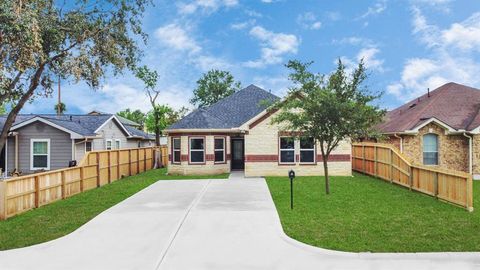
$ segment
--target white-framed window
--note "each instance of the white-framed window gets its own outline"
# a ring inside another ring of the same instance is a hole
[[[172,138],[172,162],[175,163],[181,163],[181,138],[177,137],[178,138]]]
[[[423,163],[426,165],[438,165],[438,135],[431,133],[423,135]]]
[[[115,139],[115,149],[120,149],[121,147],[121,140],[119,139]]]
[[[225,137],[220,137],[222,138],[214,138],[214,159],[215,163],[224,163],[225,161]]]
[[[111,139],[107,139],[105,143],[105,149],[108,150],[112,150],[112,141]]]
[[[50,168],[50,139],[31,139],[31,146],[30,169],[33,170],[37,170],[42,169],[49,170]]]
[[[300,138],[300,163],[315,163],[315,140],[312,138]]]
[[[86,141],[85,144],[85,152],[89,152],[92,151],[92,142],[90,141]]]
[[[279,158],[279,163],[284,164],[291,164],[295,163],[295,141],[293,137],[279,137],[279,148],[280,153]]]
[[[193,137],[189,138],[189,159],[190,163],[204,163],[205,161],[205,138],[203,137]]]

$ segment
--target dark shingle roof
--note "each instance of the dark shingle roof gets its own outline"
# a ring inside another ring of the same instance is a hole
[[[225,129],[239,127],[246,122],[267,108],[269,103],[279,100],[280,98],[254,85],[251,85],[229,96],[206,108],[200,108],[195,110],[168,128],[169,129]]]
[[[67,114],[63,115],[47,114],[21,114],[16,117],[14,126],[29,120],[33,118],[38,117],[42,118],[64,128],[83,136],[95,136],[95,130],[96,130],[109,119],[112,117],[112,114],[84,115],[79,115]],[[131,135],[141,137],[147,138],[151,138],[150,135],[142,131],[126,125],[123,125]],[[3,128],[6,116],[0,116],[0,128]]]
[[[386,119],[378,128],[385,133],[401,132],[413,129],[429,119],[434,118],[457,130],[465,130],[470,131],[479,126],[480,126],[480,118],[479,114],[480,104],[480,90],[475,88],[470,87],[454,83],[448,83],[430,92],[430,97],[426,94],[407,103],[387,113]]]

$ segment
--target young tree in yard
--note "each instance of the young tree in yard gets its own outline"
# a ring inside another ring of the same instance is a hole
[[[305,138],[313,138],[318,142],[323,161],[326,189],[326,194],[330,194],[328,167],[328,159],[331,151],[335,149],[342,140],[352,140],[363,137],[369,137],[376,133],[373,127],[382,121],[385,111],[371,103],[380,97],[380,93],[373,93],[363,84],[367,76],[363,60],[359,63],[357,68],[351,74],[347,74],[344,64],[339,60],[335,73],[326,76],[309,72],[310,63],[304,63],[297,61],[290,61],[286,66],[293,71],[288,78],[295,84],[290,90],[289,97],[271,107],[273,109],[279,109],[278,113],[272,118],[272,123],[277,123],[286,131],[290,131],[298,137]]]
[[[124,1],[120,0],[88,1],[75,1],[35,0],[1,0],[0,5],[0,104],[11,103],[12,105],[0,134],[0,150],[4,145],[7,135],[17,115],[24,105],[40,95],[51,95],[53,80],[59,78],[66,80],[83,81],[94,90],[98,88],[107,71],[115,75],[127,68],[133,69],[137,62],[141,53],[137,45],[137,36],[145,42],[146,37],[141,28],[141,16],[149,0]]]
[[[237,91],[241,88],[241,83],[235,81],[233,76],[230,72],[217,70],[214,69],[209,71],[200,78],[197,82],[197,87],[194,91],[194,97],[190,101],[191,104],[198,107],[206,107],[210,105],[215,103],[221,99],[230,95]]]
[[[127,108],[128,109],[122,110],[124,111],[117,112],[117,115],[132,121],[139,124],[141,129],[143,130],[145,121],[145,114],[141,111],[137,109],[138,110],[131,110]]]
[[[176,122],[182,118],[188,111],[187,107],[183,107],[176,111],[167,105],[157,105],[155,109],[147,113],[145,123],[147,131],[151,132],[159,131],[161,135],[165,129],[170,125]],[[156,113],[159,120],[157,125],[155,121],[155,115]]]

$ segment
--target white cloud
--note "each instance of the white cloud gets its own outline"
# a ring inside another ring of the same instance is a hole
[[[258,86],[268,91],[270,91],[274,94],[280,97],[285,97],[288,92],[288,87],[291,86],[291,82],[288,78],[288,74],[282,74],[278,76],[257,76],[253,78],[253,83]]]
[[[367,11],[358,18],[364,19],[368,17],[377,15],[383,13],[387,8],[387,0],[378,0],[373,6],[369,7]]]
[[[198,11],[205,13],[210,13],[215,12],[219,9],[223,7],[229,8],[237,6],[240,2],[237,0],[195,0],[187,3],[183,2],[177,3],[178,13],[187,15],[196,13]]]
[[[251,19],[243,22],[234,23],[230,25],[230,28],[234,30],[242,30],[248,28],[252,26],[256,23],[256,21],[255,19]]]
[[[418,7],[413,7],[412,20],[413,34],[419,38],[420,42],[426,46],[430,53],[427,57],[407,59],[404,65],[400,80],[394,82],[387,87],[387,92],[397,97],[402,100],[408,100],[425,93],[427,88],[434,89],[450,81],[473,86],[478,86],[480,83],[480,65],[475,59],[474,53],[479,51],[480,41],[480,13],[475,13],[465,20],[461,22],[454,23],[444,29],[429,23]]]
[[[303,27],[304,28],[313,30],[317,30],[321,28],[322,24],[312,12],[307,12],[297,16],[297,23]]]
[[[184,51],[188,51],[194,53],[198,52],[202,49],[197,43],[185,29],[180,26],[176,24],[172,23],[161,27],[156,30],[154,34],[157,39],[164,44],[171,48],[178,50]]]
[[[356,36],[352,36],[348,37],[345,37],[340,39],[336,39],[332,40],[332,44],[348,45],[359,46],[372,47],[376,47],[376,44],[371,40],[370,39]]]
[[[370,70],[382,73],[384,70],[383,63],[384,65],[384,59],[378,59],[378,55],[381,51],[377,47],[371,46],[361,48],[354,58],[349,58],[345,56],[339,57],[342,61],[346,68],[346,73],[352,73],[357,66],[359,62],[363,59],[366,68]],[[336,64],[337,60],[334,60],[335,64]]]
[[[264,28],[259,26],[255,26],[249,31],[250,35],[260,41],[261,51],[261,58],[257,60],[245,62],[244,66],[256,68],[267,66],[265,65],[277,64],[283,61],[283,56],[286,54],[293,54],[297,53],[300,41],[295,35],[282,33],[276,33],[269,31]]]

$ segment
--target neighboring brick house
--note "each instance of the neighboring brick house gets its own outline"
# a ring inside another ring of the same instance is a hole
[[[277,125],[271,125],[271,117],[275,114],[265,110],[269,102],[278,101],[278,97],[254,85],[251,85],[223,99],[209,107],[195,110],[167,129],[169,158],[168,172],[178,174],[207,174],[226,173],[232,170],[244,170],[246,176],[270,176],[281,175],[286,176],[290,169],[294,169],[297,175],[323,175],[323,167],[321,154],[317,152],[318,146],[312,139],[292,140],[288,133],[281,131]],[[331,154],[329,164],[330,174],[335,175],[351,175],[351,144],[344,140]]]
[[[394,144],[404,153],[418,163],[428,165],[435,166],[472,173],[475,179],[480,178],[480,90],[455,83],[448,83],[387,113],[385,122],[379,126],[380,131],[387,137],[387,142]]]

